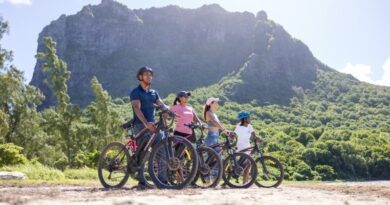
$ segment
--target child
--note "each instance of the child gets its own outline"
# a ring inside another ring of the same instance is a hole
[[[238,137],[237,141],[237,145],[238,151],[242,150],[246,148],[250,147],[250,140],[254,140],[256,137],[254,130],[251,124],[249,123],[251,122],[250,113],[245,111],[242,111],[238,113],[238,118],[240,122],[236,127],[234,131],[236,133]],[[247,182],[249,175],[249,167],[245,167],[244,171],[243,182]],[[249,154],[251,153],[246,153]]]
[[[237,147],[238,151],[242,150],[246,148],[250,147],[250,140],[254,140],[256,137],[254,130],[254,129],[250,123],[251,122],[250,113],[245,111],[242,111],[238,113],[238,118],[240,121],[240,122],[236,127],[234,131],[237,135],[238,136]]]

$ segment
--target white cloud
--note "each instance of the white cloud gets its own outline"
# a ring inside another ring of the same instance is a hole
[[[381,79],[376,82],[381,85],[390,86],[390,58],[388,58],[384,64],[382,68],[383,68],[383,74]]]
[[[353,64],[348,63],[345,67],[340,70],[341,72],[353,75],[356,78],[361,81],[372,83],[374,83],[373,82],[370,77],[372,72],[371,70],[371,66],[362,64],[351,65]]]
[[[343,68],[339,71],[341,72],[353,75],[356,78],[361,81],[367,82],[373,84],[379,85],[390,86],[390,58],[388,58],[385,62],[382,68],[383,68],[383,74],[380,80],[373,80],[372,77],[372,69],[370,65],[360,64],[353,65],[349,63]]]
[[[15,5],[30,5],[32,4],[32,0],[0,0],[0,4],[1,3],[7,2]]]

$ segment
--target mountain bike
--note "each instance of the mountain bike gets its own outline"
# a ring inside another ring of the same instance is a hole
[[[99,157],[98,168],[98,176],[101,183],[105,188],[119,188],[125,185],[130,175],[134,177],[137,172],[144,166],[146,161],[148,161],[148,173],[152,181],[158,188],[173,189],[182,189],[192,182],[197,172],[198,162],[197,154],[191,143],[186,139],[182,137],[170,135],[169,130],[174,121],[175,115],[165,105],[155,107],[158,112],[159,120],[155,123],[156,129],[151,131],[151,135],[138,145],[135,142],[136,139],[146,133],[149,129],[145,128],[136,135],[130,134],[130,139],[124,144],[120,142],[112,142],[104,147]],[[152,147],[153,142],[156,140],[156,137],[159,132],[163,132],[165,137]],[[126,129],[132,130],[132,125],[130,122],[121,126]],[[171,123],[168,123],[168,118],[171,118]]]
[[[200,188],[205,188],[216,187],[221,179],[223,170],[223,166],[222,161],[219,155],[216,151],[211,148],[204,145],[204,130],[207,129],[207,126],[199,124],[192,123],[184,125],[187,126],[191,129],[195,139],[196,139],[195,146],[198,154],[198,162],[199,160],[198,171],[194,180],[193,185]],[[200,137],[196,138],[196,134],[195,129],[200,129]]]
[[[220,143],[210,146],[215,150],[219,150],[218,153],[222,155],[225,150],[226,157],[223,161],[223,172],[222,177],[224,181],[229,187],[236,188],[247,188],[251,186],[256,180],[257,172],[258,172],[256,164],[252,157],[245,153],[240,152],[236,152],[233,148],[234,144],[233,140],[237,141],[237,137],[233,131],[228,135],[223,134],[224,138],[225,138],[225,142]]]
[[[239,152],[250,152],[250,155],[254,157],[258,170],[258,174],[255,183],[257,186],[266,188],[277,187],[282,183],[284,175],[284,169],[282,165],[279,160],[273,157],[264,155],[263,151],[262,151],[261,147],[265,147],[266,142],[258,138],[254,139],[254,146],[246,148]]]

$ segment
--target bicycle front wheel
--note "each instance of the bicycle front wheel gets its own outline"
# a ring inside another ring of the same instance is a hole
[[[276,158],[269,156],[264,156],[256,160],[256,164],[258,169],[258,175],[255,183],[256,183],[257,186],[266,188],[277,187],[282,183],[284,175],[284,170],[282,164]]]
[[[181,189],[185,187],[194,180],[198,167],[198,157],[194,147],[192,145],[188,140],[182,137],[174,136],[175,137],[170,137],[166,140],[164,140],[152,148],[152,152],[149,161],[149,173],[151,178],[154,183],[158,188],[169,189]]]
[[[112,142],[104,147],[99,157],[98,166],[98,177],[103,187],[108,188],[119,188],[123,186],[127,181],[129,177],[128,166],[130,159],[130,155],[126,147],[122,143],[118,142]]]

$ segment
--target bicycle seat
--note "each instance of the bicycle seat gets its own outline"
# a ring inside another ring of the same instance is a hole
[[[121,125],[120,124],[120,128],[124,129],[128,129],[133,127],[134,123],[134,118],[129,121]]]

